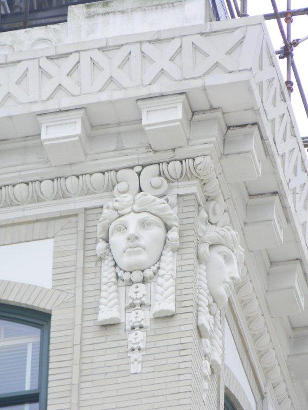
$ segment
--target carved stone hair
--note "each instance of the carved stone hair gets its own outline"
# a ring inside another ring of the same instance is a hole
[[[156,280],[155,302],[152,311],[154,317],[167,316],[175,313],[175,287],[174,283],[176,274],[176,251],[179,246],[179,228],[178,217],[169,204],[166,199],[158,198],[142,191],[134,196],[130,194],[120,194],[116,196],[114,200],[108,203],[104,208],[97,227],[97,236],[99,241],[96,248],[97,255],[101,258],[102,262],[101,289],[101,293],[99,313],[99,322],[103,324],[116,323],[120,323],[120,316],[119,297],[117,289],[117,278],[115,264],[109,245],[109,228],[113,221],[122,216],[131,212],[148,212],[158,217],[165,223],[167,230],[166,240],[160,260],[160,264]]]
[[[168,230],[174,228],[178,228],[178,218],[166,200],[154,196],[145,192],[141,192],[133,196],[130,194],[123,194],[119,195],[112,201],[107,204],[104,208],[97,227],[97,237],[108,242],[109,227],[114,220],[123,215],[133,212],[148,212],[160,218],[165,224]]]
[[[244,261],[244,252],[240,244],[238,233],[233,230],[229,225],[223,227],[210,224],[208,218],[206,211],[202,208],[199,213],[197,228],[199,242],[198,247],[199,268],[198,271],[199,289],[198,312],[198,327],[202,338],[204,354],[204,361],[203,365],[204,373],[204,391],[206,393],[212,368],[216,373],[220,369],[222,361],[222,332],[221,313],[210,292],[207,281],[207,274],[206,263],[210,256],[210,247],[213,245],[221,245],[230,249],[235,255],[240,272]]]
[[[208,222],[208,217],[204,209],[202,209],[199,214],[198,221],[198,232],[199,244],[198,255],[201,261],[203,262],[208,259],[209,256],[210,246],[215,245],[220,245],[225,246],[231,250],[235,254],[239,269],[240,272],[244,262],[244,251],[240,244],[239,236],[237,232],[233,230],[230,226],[224,226],[224,227],[213,225]]]

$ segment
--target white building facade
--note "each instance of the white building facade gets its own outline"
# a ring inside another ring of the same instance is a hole
[[[210,3],[203,0],[113,0],[70,6],[66,23],[0,33],[0,298],[0,408],[61,410],[66,409],[182,409],[305,410],[308,406],[308,193],[307,156],[300,138],[288,96],[263,18],[249,17],[236,20],[215,21]]]

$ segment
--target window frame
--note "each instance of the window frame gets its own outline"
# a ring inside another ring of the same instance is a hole
[[[38,389],[32,390],[26,390],[4,394],[0,394],[0,409],[6,406],[10,406],[30,403],[39,403],[39,410],[47,410],[47,393],[48,377],[49,355],[50,323],[51,314],[34,310],[27,308],[0,303],[0,319],[18,323],[38,328],[41,330],[40,337],[40,349],[39,364],[38,385]]]

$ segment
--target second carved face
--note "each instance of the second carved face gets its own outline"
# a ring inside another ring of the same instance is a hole
[[[235,283],[239,281],[240,277],[236,258],[233,252],[225,246],[221,245],[212,245],[210,248],[210,255],[207,264],[207,276],[209,289],[217,305],[221,308],[226,304],[231,293]]]
[[[110,225],[109,232],[109,243],[111,251],[115,261],[120,268],[126,271],[144,270],[154,265],[159,259],[163,250],[166,238],[166,228],[164,222],[158,217],[148,212],[141,212],[139,213],[131,212],[118,218]]]

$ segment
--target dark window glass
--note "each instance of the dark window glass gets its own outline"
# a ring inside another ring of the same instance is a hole
[[[228,394],[225,393],[224,398],[224,410],[240,410],[234,403],[231,399]]]
[[[9,393],[17,391],[36,389],[38,388],[39,357],[40,349],[40,336],[41,330],[31,326],[27,326],[19,323],[6,321],[0,319],[0,394]]]
[[[31,410],[46,409],[47,391],[48,357],[49,328],[50,318],[48,314],[21,308],[0,304],[0,408],[11,410]]]
[[[39,403],[31,403],[33,404],[28,404],[16,405],[5,407],[5,409],[10,410],[39,410]],[[4,409],[2,408],[1,408],[2,410]]]

